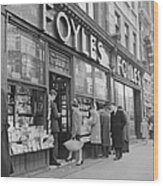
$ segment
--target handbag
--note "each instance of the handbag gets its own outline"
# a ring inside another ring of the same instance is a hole
[[[69,140],[65,142],[64,142],[63,146],[64,145],[68,151],[72,151],[73,152],[78,151],[83,147],[84,143],[75,139],[71,139]]]

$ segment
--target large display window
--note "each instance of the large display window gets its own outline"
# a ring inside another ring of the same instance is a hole
[[[46,123],[45,119],[46,117],[46,107],[45,100],[46,102],[45,90],[43,89],[35,89],[25,85],[16,84],[12,83],[8,83],[8,122],[9,126],[8,130],[10,146],[11,152],[10,150],[11,155],[24,153],[29,152],[37,151],[42,149],[46,149],[53,146],[53,138],[49,135],[47,133],[45,125]]]
[[[122,108],[125,108],[124,101],[124,85],[118,82],[115,82],[115,99],[117,106],[122,106]]]
[[[107,98],[107,91],[108,93],[107,88],[107,78],[106,73],[96,68],[95,69],[95,76],[94,74],[95,78],[95,96],[96,98],[106,100]]]
[[[134,126],[135,122],[135,118],[134,101],[134,92],[133,88],[131,88],[123,84],[116,81],[115,82],[115,101],[117,105],[118,106],[122,106],[122,107],[126,112],[127,113],[130,124],[130,125]],[[134,129],[132,129],[133,131],[130,133],[134,134],[134,133]]]
[[[134,98],[133,89],[127,86],[125,86],[125,97],[126,109],[128,116],[130,120],[130,122],[132,122],[133,124],[134,120]]]
[[[86,63],[79,59],[77,59],[74,64],[75,76],[75,91],[78,93],[84,94],[93,95],[93,70],[92,66]]]
[[[45,84],[45,45],[43,41],[22,31],[15,26],[8,23],[7,28],[7,67],[8,77],[20,80],[21,79],[25,81],[37,84]]]

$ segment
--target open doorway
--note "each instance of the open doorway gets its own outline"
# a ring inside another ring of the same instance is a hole
[[[57,91],[56,104],[57,104],[58,112],[62,113],[61,114],[61,116],[58,121],[60,130],[58,137],[58,156],[57,158],[61,159],[65,159],[67,156],[67,151],[63,145],[64,142],[70,138],[71,120],[71,111],[70,104],[71,100],[70,95],[70,79],[66,77],[59,75],[55,73],[50,72],[49,75],[49,90],[54,89]]]

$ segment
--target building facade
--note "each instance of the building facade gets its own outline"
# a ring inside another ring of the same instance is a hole
[[[140,41],[141,44],[140,47],[141,60],[143,64],[145,71],[143,78],[143,101],[144,105],[143,106],[143,112],[144,116],[150,117],[148,116],[153,113],[154,107],[154,60],[154,48],[153,50],[154,42],[154,3],[152,2],[139,2],[139,21]]]
[[[51,88],[55,88],[58,93],[57,102],[58,109],[63,115],[59,120],[60,127],[59,140],[59,158],[64,159],[68,153],[62,143],[69,139],[71,128],[71,102],[74,98],[78,99],[83,118],[88,117],[90,105],[95,100],[99,103],[114,102],[125,109],[129,115],[130,123],[131,136],[141,137],[140,126],[143,110],[142,101],[143,89],[142,80],[144,72],[144,68],[142,64],[140,50],[140,35],[139,24],[138,3],[118,2],[105,2],[103,3],[76,3],[29,5],[12,5],[2,6],[1,18],[2,30],[1,36],[2,40],[1,48],[2,72],[2,80],[1,84],[8,97],[8,121],[10,125],[9,131],[9,136],[12,159],[15,169],[15,175],[44,167],[49,166],[49,154],[50,150],[53,146],[53,142],[50,129],[47,122],[47,117],[48,93]]]

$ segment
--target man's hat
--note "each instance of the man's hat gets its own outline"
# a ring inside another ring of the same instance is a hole
[[[57,94],[56,90],[52,89],[50,91],[51,96],[52,95],[57,95]]]

